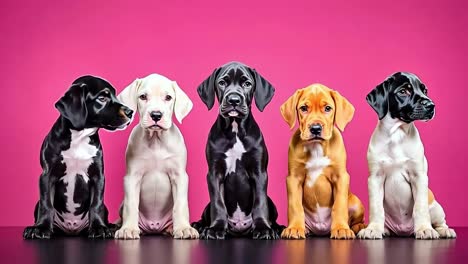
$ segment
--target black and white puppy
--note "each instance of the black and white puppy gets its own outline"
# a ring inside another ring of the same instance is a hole
[[[271,100],[274,94],[274,87],[253,69],[239,62],[230,62],[216,69],[198,88],[198,93],[203,102],[207,105],[208,109],[212,109],[216,96],[220,103],[219,114],[217,119],[210,131],[206,148],[206,157],[209,169],[207,179],[210,201],[203,213],[201,220],[192,224],[199,232],[202,239],[224,239],[228,233],[233,236],[251,236],[255,239],[278,239],[282,227],[276,223],[277,215],[277,210],[271,199],[267,195],[267,175],[268,155],[266,146],[261,132],[251,113],[251,105],[254,98],[258,108],[261,112]]]
[[[22,236],[27,239],[39,239],[50,238],[52,234],[86,234],[91,238],[113,238],[113,232],[108,220],[108,211],[103,202],[104,186],[105,185],[102,147],[99,140],[98,129],[115,130],[124,128],[130,123],[133,111],[123,105],[116,99],[114,87],[103,79],[91,76],[83,76],[75,80],[67,92],[55,105],[60,115],[42,144],[40,160],[43,171],[39,179],[40,199],[36,205],[34,214],[35,224],[26,228]]]

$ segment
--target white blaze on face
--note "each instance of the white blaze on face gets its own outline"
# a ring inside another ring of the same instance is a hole
[[[323,150],[322,146],[318,143],[313,143],[308,149],[310,152],[310,158],[306,163],[306,168],[308,171],[308,178],[306,183],[308,187],[312,187],[317,179],[322,173],[324,168],[330,165],[330,159],[326,156],[324,156]]]
[[[238,126],[237,122],[234,121],[232,125],[233,126],[232,131],[237,134],[236,135],[236,141],[232,148],[228,150],[225,154],[226,156],[225,160],[226,164],[226,175],[227,175],[232,172],[236,172],[236,166],[237,160],[241,160],[242,156],[242,154],[246,152],[246,151],[243,144],[237,135],[238,130]]]

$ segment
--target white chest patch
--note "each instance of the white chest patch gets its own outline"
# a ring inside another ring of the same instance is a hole
[[[93,157],[95,157],[98,150],[95,146],[89,144],[90,140],[89,136],[96,133],[97,129],[91,128],[80,131],[71,130],[71,142],[69,150],[62,151],[63,162],[66,166],[65,175],[61,179],[66,185],[66,190],[65,194],[67,198],[66,206],[68,210],[72,215],[81,204],[75,204],[73,200],[77,175],[81,175],[86,183],[90,180],[87,173],[89,167],[93,161]]]
[[[226,156],[225,160],[226,164],[226,175],[227,175],[232,172],[236,172],[236,164],[238,159],[239,161],[242,157],[242,154],[246,152],[246,151],[243,144],[236,134],[236,141],[232,148],[228,150],[225,154]]]
[[[243,232],[249,228],[251,227],[253,220],[251,214],[247,215],[243,212],[239,206],[238,204],[237,207],[232,216],[228,218],[228,222],[232,230],[236,232]]]
[[[306,163],[307,175],[307,179],[306,183],[308,187],[312,187],[317,179],[321,174],[324,168],[330,165],[330,160],[328,157],[324,156],[323,149],[321,145],[317,143],[314,143],[314,144],[307,148],[310,152],[311,155],[309,160]]]

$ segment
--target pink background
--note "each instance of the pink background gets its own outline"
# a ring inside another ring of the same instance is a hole
[[[216,117],[216,110],[209,113],[196,94],[196,87],[218,66],[232,60],[238,60],[254,67],[277,88],[275,96],[263,114],[254,109],[256,119],[263,131],[270,152],[269,193],[278,207],[281,223],[287,224],[285,179],[287,172],[287,148],[291,132],[279,114],[279,106],[297,89],[318,81],[339,91],[353,103],[356,109],[356,116],[344,133],[347,149],[352,191],[360,197],[367,207],[367,172],[366,153],[368,141],[377,121],[376,115],[366,103],[365,95],[391,73],[402,70],[417,73],[428,86],[430,95],[438,106],[435,121],[417,124],[424,142],[429,163],[430,186],[445,209],[449,224],[456,226],[467,226],[465,194],[468,185],[465,136],[466,130],[466,66],[468,39],[466,32],[468,21],[466,1],[370,1],[310,1],[288,1],[282,4],[254,1],[204,1],[149,1],[145,3],[122,3],[118,1],[52,1],[48,2],[3,0],[0,10],[1,56],[0,73],[0,88],[2,92],[1,157],[0,225],[25,225],[33,223],[33,208],[38,198],[39,154],[41,143],[59,114],[53,106],[77,76],[91,73],[106,78],[120,91],[136,78],[156,72],[177,81],[194,102],[194,109],[180,126],[188,147],[188,172],[190,176],[189,202],[192,221],[198,219],[208,199],[204,150],[209,129]],[[111,221],[115,219],[123,194],[124,153],[130,129],[116,133],[100,132],[104,149],[107,181],[105,199],[110,211]]]

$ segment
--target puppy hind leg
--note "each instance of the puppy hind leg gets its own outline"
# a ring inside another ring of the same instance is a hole
[[[431,223],[434,229],[439,233],[441,239],[442,238],[456,238],[456,234],[454,230],[448,227],[447,223],[446,225],[445,215],[444,211],[442,207],[438,202],[434,200],[429,206],[429,211],[431,219]]]
[[[195,222],[193,222],[192,221],[191,226],[197,230],[200,235],[209,225],[211,217],[210,216],[210,203],[208,203],[203,212],[200,220]]]
[[[364,207],[362,203],[359,199],[358,197],[353,194],[350,194],[348,198],[348,203],[349,223],[350,227],[356,235],[360,230],[361,230],[367,227],[364,223]]]
[[[267,196],[268,206],[269,216],[271,224],[271,227],[273,230],[278,236],[278,238],[279,238],[282,232],[282,231],[287,227],[283,225],[279,225],[277,222],[278,214],[276,207],[273,202],[269,196]]]

